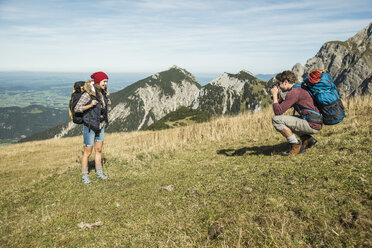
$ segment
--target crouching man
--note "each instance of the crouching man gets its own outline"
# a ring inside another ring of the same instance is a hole
[[[273,98],[273,108],[275,116],[273,117],[272,121],[274,128],[278,131],[285,137],[286,137],[291,147],[289,151],[282,154],[284,156],[296,155],[305,151],[317,142],[311,135],[317,133],[322,127],[321,117],[317,114],[319,111],[308,91],[300,87],[294,87],[297,80],[295,74],[291,71],[284,71],[281,73],[277,74],[275,78],[278,82],[271,90]],[[282,115],[286,111],[292,107],[298,112],[299,116]],[[286,94],[285,99],[279,104],[279,89]],[[296,134],[300,137],[301,141],[300,142],[295,135]]]

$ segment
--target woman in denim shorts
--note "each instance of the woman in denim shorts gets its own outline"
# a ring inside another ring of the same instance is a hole
[[[110,100],[107,97],[108,93],[107,89],[108,77],[104,72],[97,72],[91,75],[92,80],[87,81],[84,86],[84,91],[74,109],[76,113],[83,113],[83,123],[84,152],[81,164],[82,164],[82,181],[85,185],[91,183],[88,170],[88,161],[94,146],[95,152],[95,161],[96,177],[99,179],[107,179],[108,177],[104,174],[102,166],[102,151],[104,139],[104,126],[108,123],[107,110],[107,106],[111,104]]]

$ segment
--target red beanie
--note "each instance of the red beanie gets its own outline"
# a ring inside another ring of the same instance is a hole
[[[94,81],[94,83],[98,83],[103,80],[106,79],[108,79],[108,76],[103,72],[96,72],[92,74],[91,77]]]
[[[322,70],[314,70],[316,71],[312,71],[309,75],[308,80],[311,82],[309,83],[315,84],[319,82],[322,76],[321,74]]]

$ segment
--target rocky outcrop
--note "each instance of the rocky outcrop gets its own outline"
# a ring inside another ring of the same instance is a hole
[[[331,74],[342,96],[358,95],[370,93],[372,92],[372,23],[370,24],[351,38],[344,42],[338,41],[332,41],[325,43],[314,57],[309,59],[304,67],[298,63],[292,69],[298,76],[298,80],[301,82],[307,75],[311,71],[315,69],[325,69]]]
[[[262,105],[267,103],[269,98],[265,88],[265,82],[256,78],[249,72],[243,70],[236,74],[225,73],[213,80],[202,88],[192,105],[192,108],[202,110],[210,115],[233,114],[246,110],[258,111],[262,106]]]

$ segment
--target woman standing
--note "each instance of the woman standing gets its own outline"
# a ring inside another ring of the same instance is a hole
[[[81,164],[82,164],[82,181],[85,185],[91,183],[88,172],[88,160],[92,152],[94,145],[95,153],[95,163],[96,177],[100,179],[105,179],[109,178],[104,173],[102,167],[102,151],[104,139],[104,130],[105,124],[108,124],[107,110],[107,106],[111,104],[110,100],[107,97],[108,93],[107,89],[108,77],[104,72],[96,72],[91,75],[92,80],[89,80],[85,83],[84,88],[85,92],[81,96],[74,110],[77,112],[83,113],[83,126],[84,148],[84,153]]]

